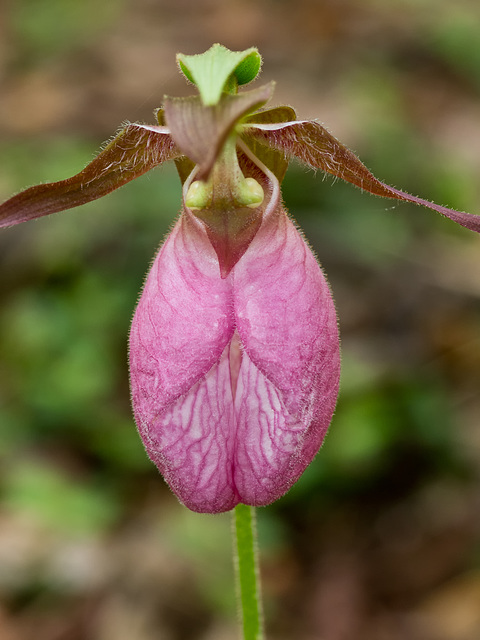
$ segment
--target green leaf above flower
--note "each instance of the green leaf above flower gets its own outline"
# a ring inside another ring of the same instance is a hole
[[[255,79],[260,70],[262,59],[257,49],[253,47],[240,52],[234,52],[219,44],[215,44],[203,54],[191,55],[177,54],[177,61],[181,70],[187,79],[198,87],[202,103],[206,106],[213,106],[219,102],[222,92],[235,93],[237,86],[247,84]]]

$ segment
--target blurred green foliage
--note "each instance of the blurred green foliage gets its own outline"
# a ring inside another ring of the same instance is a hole
[[[125,0],[111,0],[107,2],[99,3],[94,0],[85,0],[80,3],[73,0],[51,0],[41,3],[30,0],[18,0],[13,3],[10,17],[12,27],[23,45],[25,56],[25,62],[31,62],[54,55],[61,54],[99,35],[119,13]]]
[[[83,536],[101,532],[112,525],[118,515],[119,506],[105,487],[89,482],[79,482],[62,474],[48,464],[29,463],[25,461],[12,468],[5,486],[5,506],[14,511],[25,511],[35,516],[40,522],[58,532],[70,535]]]

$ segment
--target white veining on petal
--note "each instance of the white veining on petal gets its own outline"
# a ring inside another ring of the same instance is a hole
[[[235,503],[235,494],[232,476],[231,460],[233,453],[235,438],[233,408],[230,378],[230,345],[226,345],[219,362],[183,396],[174,402],[152,421],[150,433],[155,435],[151,442],[151,451],[160,453],[166,469],[165,476],[177,494],[190,508],[198,510],[223,510],[231,508]]]
[[[261,503],[265,501],[265,490],[269,491],[283,483],[280,477],[301,442],[306,426],[295,416],[290,415],[284,404],[281,393],[252,362],[247,353],[244,353],[238,383],[235,406],[236,420],[237,445],[235,453],[235,484],[242,499],[250,503]]]
[[[269,180],[263,223],[250,245],[226,279],[220,278],[216,256],[202,228],[189,214],[182,216],[157,257],[147,281],[132,324],[130,347],[132,396],[138,427],[148,452],[177,496],[192,510],[213,513],[227,510],[239,503],[266,505],[283,495],[305,469],[319,449],[333,412],[338,389],[339,367],[339,346],[335,311],[329,288],[317,261],[279,203],[279,186],[272,173],[256,162]],[[242,151],[252,160],[250,151],[245,147]]]
[[[241,383],[245,385],[245,403],[237,425],[238,461],[235,483],[242,500],[250,504],[267,504],[284,493],[301,474],[319,449],[331,419],[338,391],[339,371],[339,343],[335,310],[327,282],[311,251],[288,217],[280,211],[278,216],[273,215],[257,234],[243,260],[239,261],[234,273],[234,290],[236,329],[245,348],[237,392],[239,402]]]

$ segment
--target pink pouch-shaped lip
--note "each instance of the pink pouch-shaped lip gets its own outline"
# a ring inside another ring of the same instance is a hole
[[[256,505],[268,504],[285,493],[306,468],[318,450],[330,422],[338,391],[339,367],[339,346],[336,316],[328,285],[311,251],[281,207],[277,183],[268,193],[268,205],[260,230],[227,278],[221,279],[217,258],[203,229],[185,211],[158,254],[149,275],[133,321],[130,342],[132,400],[139,430],[149,455],[181,501],[192,510],[213,513],[229,510],[239,502]]]

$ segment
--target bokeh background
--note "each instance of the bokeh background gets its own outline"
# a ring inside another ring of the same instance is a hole
[[[338,408],[323,449],[297,485],[279,502],[258,512],[267,632],[270,640],[478,640],[480,632],[480,238],[431,212],[371,196],[292,164],[284,183],[284,200],[319,256],[334,290],[343,340],[343,376]],[[4,640],[224,640],[237,638],[229,516],[197,516],[179,505],[145,455],[131,417],[126,360],[129,323],[148,265],[180,208],[180,184],[172,166],[157,169],[104,199],[71,211],[0,233],[0,637]],[[3,0],[0,9],[0,200],[33,183],[62,179],[79,171],[124,120],[151,122],[164,94],[185,95],[192,92],[175,69],[175,52],[200,53],[217,40],[235,50],[257,45],[265,59],[261,81],[277,80],[275,104],[293,104],[301,118],[318,118],[385,182],[452,207],[480,214],[480,6],[477,0],[231,0],[109,0]]]

